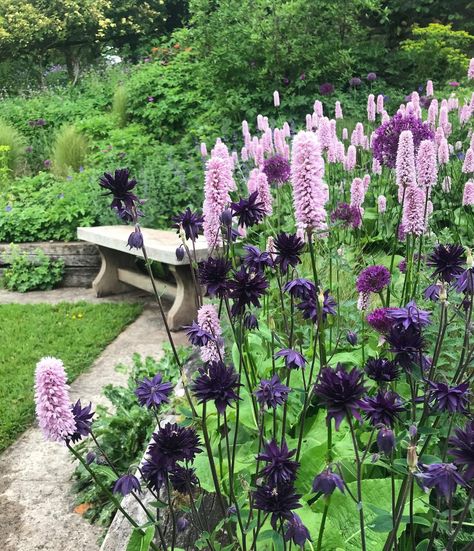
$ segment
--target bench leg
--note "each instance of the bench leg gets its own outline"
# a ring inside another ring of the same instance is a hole
[[[171,265],[169,267],[176,281],[177,288],[174,302],[167,316],[168,323],[171,330],[176,331],[186,325],[190,325],[197,317],[197,308],[195,294],[195,288],[191,273],[191,269],[189,265],[180,266],[180,265],[175,266]]]
[[[109,295],[121,293],[131,289],[129,285],[122,283],[118,278],[118,268],[132,267],[134,263],[133,256],[116,251],[102,246],[98,246],[102,262],[100,270],[92,285],[97,297],[101,297]]]

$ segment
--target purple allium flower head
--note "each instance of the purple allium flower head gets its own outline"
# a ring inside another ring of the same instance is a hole
[[[202,347],[207,345],[209,342],[214,340],[214,336],[208,331],[202,327],[197,323],[194,320],[190,326],[185,326],[184,329],[190,343],[196,346]]]
[[[362,84],[362,80],[358,77],[352,77],[349,81],[349,85],[352,87],[357,87],[361,85]]]
[[[248,198],[242,198],[237,202],[232,202],[231,206],[234,217],[238,218],[239,227],[250,227],[260,222],[265,215],[265,209],[263,203],[261,203],[258,195],[258,191],[254,191]]]
[[[400,272],[405,274],[407,269],[407,260],[404,258],[399,262],[398,267],[400,271]]]
[[[414,301],[410,301],[405,307],[399,308],[391,308],[387,313],[387,317],[392,320],[396,324],[401,326],[405,330],[411,327],[418,329],[425,327],[431,323],[430,316],[430,312],[419,309]]]
[[[11,212],[12,210],[12,209],[11,205],[7,205],[5,208],[6,213],[7,212]]]
[[[463,273],[464,270],[463,266],[466,261],[466,255],[463,246],[456,244],[450,244],[444,245],[440,244],[434,248],[433,252],[428,255],[427,265],[435,269],[431,277],[438,277],[450,284],[456,277]]]
[[[415,475],[423,487],[427,489],[434,488],[448,501],[451,499],[458,485],[464,487],[466,486],[466,482],[458,471],[455,465],[451,463],[433,463],[433,464],[421,466],[422,472],[418,473]]]
[[[276,254],[275,263],[279,265],[282,273],[287,273],[289,266],[294,267],[301,262],[300,255],[304,247],[304,241],[295,234],[289,234],[282,232],[275,237],[274,244],[277,255]]]
[[[139,481],[137,477],[131,474],[126,474],[117,479],[114,485],[113,489],[113,493],[118,493],[122,495],[122,496],[126,496],[135,491],[140,492],[141,490]]]
[[[140,228],[136,227],[133,232],[129,235],[127,245],[130,249],[140,249],[142,248],[144,243],[143,236],[142,232],[141,232]]]
[[[251,245],[247,245],[243,248],[248,252],[243,259],[244,265],[257,271],[262,271],[266,267],[273,267],[273,261],[271,255],[266,251],[261,252],[258,247]]]
[[[376,293],[381,292],[390,282],[391,277],[389,271],[385,266],[379,265],[374,265],[366,268],[360,273],[357,279],[356,286],[358,293],[368,293],[366,292]]]
[[[450,386],[442,382],[436,382],[428,381],[430,388],[430,397],[431,405],[437,410],[443,412],[467,414],[469,410],[469,399],[470,397],[469,382],[465,382],[455,386]]]
[[[361,227],[362,220],[361,211],[360,207],[347,204],[348,203],[337,203],[335,210],[331,212],[330,218],[333,223],[338,221],[343,222],[342,226],[346,228],[350,227],[355,228]]]
[[[455,435],[449,438],[449,445],[453,447],[448,449],[448,453],[454,458],[454,463],[459,467],[465,470],[463,474],[465,480],[469,482],[474,478],[474,419],[468,422],[464,428],[456,428],[454,432]]]
[[[365,413],[365,418],[374,426],[381,425],[385,425],[393,428],[394,423],[399,413],[405,411],[405,406],[404,406],[400,396],[396,393],[391,391],[384,391],[379,389],[376,395],[372,397],[368,396],[361,402],[360,407]]]
[[[52,164],[52,161],[49,159],[45,159],[47,160],[44,160],[43,164],[46,169],[47,169],[51,168]]]
[[[281,184],[288,181],[290,177],[291,171],[291,167],[289,161],[280,155],[274,155],[264,161],[263,171],[266,175],[270,185],[275,184]]]
[[[296,545],[303,549],[307,541],[311,541],[310,533],[306,527],[302,522],[301,518],[294,512],[291,517],[288,521],[284,538],[286,542],[287,541],[291,541]]]
[[[155,100],[156,99],[152,96],[148,96],[147,99],[147,100],[149,103],[153,103]]]
[[[35,391],[36,413],[39,425],[45,438],[52,441],[61,442],[65,441],[73,435],[76,431],[76,426],[73,412],[70,402],[66,375],[62,361],[58,359],[50,357],[44,357],[36,364],[35,379]]]
[[[351,346],[356,346],[358,342],[358,338],[357,333],[356,333],[352,331],[348,331],[346,335],[346,339],[349,344],[351,344]]]
[[[198,399],[199,403],[206,403],[213,400],[219,413],[223,414],[226,408],[232,405],[232,402],[239,399],[236,392],[240,386],[239,377],[233,366],[227,366],[222,361],[211,362],[198,369],[198,375],[194,380],[191,387],[194,396]]]
[[[386,340],[390,347],[390,351],[395,354],[395,361],[402,367],[406,369],[410,369],[413,363],[419,363],[421,354],[425,346],[424,340],[419,330],[413,326],[409,326],[406,330],[399,326],[392,327],[386,337]]]
[[[195,469],[191,468],[187,468],[177,464],[172,469],[169,474],[170,481],[172,486],[174,490],[178,491],[179,493],[187,495],[198,485],[199,481],[195,473]]]
[[[379,333],[384,334],[388,332],[392,326],[394,322],[387,316],[391,308],[384,307],[382,308],[378,308],[369,313],[366,317],[366,320],[369,325]]]
[[[288,282],[284,286],[284,291],[289,292],[292,297],[302,299],[307,298],[310,294],[314,294],[316,289],[313,282],[304,278],[298,278]]]
[[[377,438],[377,444],[379,451],[387,456],[391,455],[395,447],[395,437],[394,433],[390,428],[382,427],[378,433]]]
[[[332,94],[334,91],[334,85],[330,83],[327,82],[320,85],[319,86],[319,90],[320,94],[324,96],[328,96]]]
[[[258,402],[263,406],[265,405],[269,408],[275,408],[279,405],[282,405],[287,399],[291,389],[282,383],[279,378],[275,373],[270,380],[262,379],[254,394],[256,397]]]
[[[366,363],[365,368],[365,372],[368,377],[380,384],[394,381],[398,379],[400,373],[397,365],[393,362],[384,358],[369,358]]]
[[[78,400],[72,407],[72,411],[76,428],[75,432],[70,436],[69,440],[75,443],[82,439],[83,437],[87,437],[91,432],[92,420],[94,413],[92,410],[92,405],[90,402],[88,406],[82,407],[80,402],[82,401]]]
[[[366,77],[369,82],[374,82],[377,78],[377,76],[375,72],[369,72]]]
[[[344,483],[342,479],[339,475],[335,473],[328,467],[315,477],[313,481],[312,488],[313,492],[317,493],[320,492],[325,496],[331,495],[337,487],[344,494]]]
[[[260,476],[264,476],[269,484],[276,486],[290,483],[295,480],[297,470],[299,466],[298,462],[291,459],[296,453],[296,449],[289,451],[288,447],[285,441],[283,441],[280,448],[274,439],[265,444],[263,451],[257,457],[257,461],[264,461],[267,465],[260,471]]]
[[[390,168],[395,168],[399,138],[401,133],[405,130],[410,130],[412,134],[415,152],[417,151],[420,143],[424,140],[434,140],[434,134],[429,125],[413,114],[406,115],[398,113],[383,124],[376,130],[372,143],[373,156],[382,164]]]
[[[269,284],[262,273],[249,270],[242,266],[239,271],[234,271],[234,277],[229,283],[230,292],[228,296],[234,300],[231,310],[233,317],[244,313],[246,307],[252,304],[256,307],[260,307],[260,299],[266,291]]]
[[[184,229],[186,239],[194,241],[197,239],[198,235],[202,233],[203,229],[204,218],[200,214],[196,212],[192,212],[188,206],[185,211],[178,215],[173,217],[172,219],[174,223],[173,228],[177,229],[177,233],[180,233],[182,227],[183,231]]]
[[[146,377],[139,382],[135,391],[139,404],[144,407],[150,408],[157,408],[164,403],[169,403],[169,396],[173,388],[173,384],[170,382],[163,382],[161,373],[157,373],[152,379]]]
[[[286,368],[290,369],[294,369],[303,368],[307,362],[303,355],[297,351],[293,349],[283,349],[275,354],[275,358],[281,357],[284,358]]]
[[[290,484],[275,486],[267,484],[257,488],[253,495],[254,504],[255,508],[271,515],[271,525],[276,530],[278,521],[286,520],[290,520],[293,514],[292,510],[302,507],[299,501],[301,495],[295,493],[294,487]]]
[[[105,173],[99,179],[99,185],[107,191],[104,195],[112,195],[113,199],[110,206],[124,222],[135,222],[142,213],[137,209],[141,202],[138,198],[132,191],[137,184],[136,180],[130,178],[130,172],[127,167],[122,169],[116,169],[114,174],[109,173]]]
[[[149,453],[160,458],[163,466],[168,469],[173,468],[178,461],[192,461],[197,454],[203,452],[201,451],[199,438],[194,428],[190,427],[182,427],[175,423],[167,423],[161,427],[152,436],[153,441],[149,448]]]
[[[358,410],[361,404],[361,399],[366,390],[363,384],[363,372],[354,367],[350,372],[346,371],[342,365],[339,363],[335,369],[328,367],[321,370],[319,378],[314,387],[314,393],[320,404],[325,406],[327,410],[327,421],[329,422],[334,417],[336,430],[338,430],[341,422],[348,415],[353,415],[356,419],[361,420]]]
[[[229,290],[229,274],[231,267],[231,262],[223,258],[216,258],[210,257],[205,261],[201,262],[199,265],[199,281],[201,284],[206,286],[206,295],[212,297],[218,296],[217,297],[222,298],[226,296]]]

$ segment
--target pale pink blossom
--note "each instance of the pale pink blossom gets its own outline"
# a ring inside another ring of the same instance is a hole
[[[384,110],[384,97],[382,94],[378,94],[376,102],[376,112],[381,115]]]
[[[339,141],[336,144],[336,154],[337,162],[342,163],[344,163],[345,159],[345,147],[343,143]]]
[[[433,98],[428,108],[428,112],[427,121],[433,128],[436,124],[436,120],[438,116],[438,110],[439,108],[437,99]]]
[[[306,117],[306,129],[307,131],[311,131],[313,127],[313,122],[311,114],[307,114]]]
[[[348,140],[348,130],[345,126],[342,130],[342,139],[344,140]]]
[[[343,114],[341,104],[339,101],[336,101],[335,104],[335,118],[338,119],[343,119]]]
[[[376,113],[376,107],[375,98],[374,94],[369,94],[368,98],[367,107],[367,112],[368,120],[371,121],[375,121]]]
[[[323,117],[320,121],[319,127],[317,131],[317,135],[319,140],[320,146],[323,149],[328,149],[333,141],[331,125],[329,120],[327,117]]]
[[[382,124],[389,121],[390,119],[390,117],[387,111],[385,109],[382,113],[381,118],[381,122]]]
[[[438,163],[441,164],[447,164],[449,161],[449,147],[446,138],[443,138],[440,143],[438,147]]]
[[[379,161],[374,157],[372,161],[372,173],[375,174],[380,175],[382,172],[382,167]]]
[[[403,206],[403,211],[402,222],[405,233],[419,236],[423,234],[425,230],[425,191],[416,185],[408,185],[405,189],[405,194]]]
[[[356,163],[357,154],[356,147],[352,144],[348,147],[345,162],[345,168],[347,171],[351,171],[355,169]]]
[[[377,200],[378,210],[379,213],[382,214],[386,212],[387,202],[386,197],[383,195],[379,195]]]
[[[369,292],[360,292],[358,297],[357,308],[360,311],[366,311],[369,309],[371,298],[371,293]]]
[[[273,100],[275,108],[280,106],[280,98],[279,93],[278,91],[274,91],[273,96]]]
[[[430,187],[436,183],[437,179],[437,168],[436,153],[434,143],[430,140],[422,140],[419,146],[416,163],[417,177],[418,184],[421,186]]]
[[[211,157],[206,164],[203,211],[204,218],[203,231],[210,248],[212,248],[221,243],[220,226],[220,216],[230,201],[229,191],[232,187],[233,180],[229,162],[223,157]]]
[[[272,196],[270,186],[268,182],[268,179],[265,173],[259,172],[256,178],[256,190],[258,193],[258,199],[262,204],[266,215],[271,215],[273,211],[272,208]]]
[[[321,101],[320,100],[316,100],[314,103],[313,109],[316,114],[318,117],[319,118],[323,117],[323,105]]]
[[[247,187],[249,195],[257,191],[257,180],[259,173],[260,175],[260,170],[257,168],[250,170],[249,177],[247,183]]]
[[[403,130],[400,134],[397,152],[396,165],[396,181],[399,188],[399,196],[400,194],[400,190],[408,186],[416,185],[415,159],[413,137],[411,130]]]
[[[461,125],[465,124],[470,120],[471,116],[471,109],[470,105],[466,104],[460,109],[459,116],[459,120]]]
[[[474,181],[472,180],[468,180],[464,186],[462,202],[463,206],[470,206],[474,205]]]
[[[432,97],[434,94],[434,89],[432,80],[428,80],[426,84],[426,94],[428,97]]]
[[[224,350],[222,339],[222,330],[218,314],[216,308],[210,304],[206,304],[199,308],[197,316],[197,322],[200,327],[214,337],[214,341],[210,341],[204,346],[200,347],[200,354],[202,362],[212,362],[219,361],[222,357]]]
[[[371,180],[371,178],[369,174],[365,174],[363,178],[363,184],[365,193],[367,193]]]
[[[200,150],[202,158],[203,157],[207,157],[208,154],[207,149],[206,143],[202,142],[200,145]]]
[[[474,171],[474,150],[470,148],[466,151],[466,152],[462,168],[462,172],[465,173],[473,173]]]
[[[474,78],[474,58],[471,58],[469,64],[467,76],[468,80],[473,80]]]
[[[243,162],[247,162],[249,157],[248,156],[248,151],[246,147],[245,146],[241,148],[241,158]]]

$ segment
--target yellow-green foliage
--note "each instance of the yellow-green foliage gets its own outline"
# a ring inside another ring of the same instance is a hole
[[[114,94],[112,107],[112,111],[117,120],[118,126],[122,128],[126,125],[128,116],[127,111],[128,97],[127,92],[124,86],[119,86]]]
[[[10,149],[10,146],[4,145],[0,145],[0,189],[8,181],[8,177],[11,171],[8,166],[8,162]]]
[[[83,166],[87,150],[87,139],[72,125],[66,125],[61,128],[58,133],[53,148],[53,168],[55,173],[62,176],[66,176],[69,171],[78,171],[81,166]]]
[[[412,30],[413,38],[401,42],[401,48],[415,66],[420,80],[428,78],[443,80],[461,79],[465,76],[469,62],[469,57],[468,53],[474,44],[474,37],[465,31],[454,31],[450,25],[444,25],[436,23],[432,23],[425,27],[419,27],[415,25]]]
[[[7,149],[2,149],[2,166],[5,164],[8,169],[13,172],[18,172],[21,166],[21,161],[24,155],[25,149],[25,141],[23,137],[16,128],[7,124],[2,120],[0,118],[0,147],[3,147]]]

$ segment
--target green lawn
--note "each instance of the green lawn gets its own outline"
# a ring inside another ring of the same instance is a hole
[[[43,356],[54,356],[63,360],[71,383],[81,372],[88,369],[99,354],[122,330],[138,316],[142,309],[142,305],[132,304],[96,304],[78,303],[72,304],[63,303],[56,305],[20,305],[16,304],[0,305],[0,452],[15,440],[18,436],[34,419],[34,372],[36,362]]]

